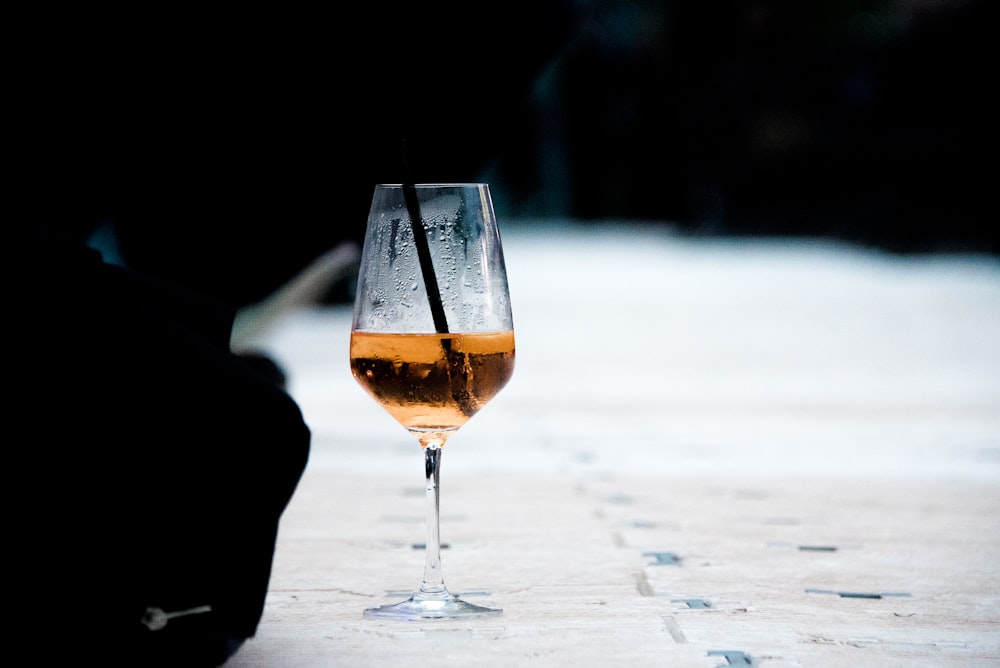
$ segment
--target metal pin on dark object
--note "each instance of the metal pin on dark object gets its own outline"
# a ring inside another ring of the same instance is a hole
[[[142,624],[153,631],[157,631],[161,630],[167,626],[168,622],[172,618],[204,613],[211,612],[212,608],[208,605],[202,605],[187,609],[171,612],[167,612],[157,607],[151,607],[147,608],[141,620]]]

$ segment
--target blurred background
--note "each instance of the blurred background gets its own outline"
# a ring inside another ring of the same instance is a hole
[[[493,177],[505,205],[514,215],[555,215],[579,219],[620,218],[672,221],[686,231],[711,234],[765,234],[834,236],[900,251],[997,250],[997,225],[988,220],[987,138],[993,135],[994,112],[987,89],[985,3],[965,0],[844,0],[803,2],[772,0],[703,3],[695,0],[596,0],[580,4],[581,22],[569,45],[536,82],[529,128],[504,152]]]
[[[11,62],[7,135],[10,198],[21,217],[99,240],[108,255],[242,304],[262,297],[337,242],[361,238],[374,183],[488,180],[500,218],[667,224],[682,234],[713,236],[774,235],[845,240],[898,253],[1000,253],[996,216],[988,214],[994,114],[988,74],[985,0],[755,0],[703,3],[692,0],[515,0],[503,3],[382,3],[339,11],[150,12],[106,14],[86,9],[10,23],[19,45]]]

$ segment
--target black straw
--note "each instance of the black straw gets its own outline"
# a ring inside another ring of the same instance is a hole
[[[404,175],[403,190],[405,203],[410,217],[414,240],[416,246],[423,279],[426,289],[432,316],[436,331],[441,334],[448,333],[448,325],[441,298],[439,288],[434,271],[426,232],[424,228],[415,186],[410,171],[406,153],[405,140],[403,141],[401,153]]]

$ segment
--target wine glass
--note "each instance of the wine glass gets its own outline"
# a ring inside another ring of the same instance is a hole
[[[441,454],[448,439],[506,385],[513,372],[515,352],[513,325],[501,240],[487,183],[376,185],[362,252],[350,343],[350,366],[356,381],[393,417],[416,438],[423,450],[426,482],[427,537],[423,581],[418,591],[405,601],[364,610],[367,617],[406,619],[447,619],[499,615],[502,610],[468,603],[449,592],[442,576],[440,557],[439,488]]]

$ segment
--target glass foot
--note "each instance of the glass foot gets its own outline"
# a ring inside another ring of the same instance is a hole
[[[418,593],[401,602],[366,609],[363,614],[367,617],[406,620],[458,619],[496,616],[502,614],[502,609],[489,607],[468,603],[445,591],[444,595],[429,597],[423,596]]]

